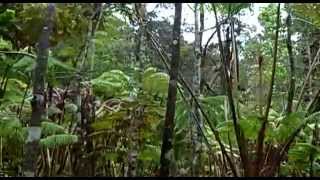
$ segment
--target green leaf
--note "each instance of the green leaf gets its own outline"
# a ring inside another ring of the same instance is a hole
[[[279,126],[276,130],[275,133],[276,133],[274,137],[276,138],[276,141],[281,143],[282,142],[286,141],[289,136],[299,127],[305,118],[305,113],[299,112],[292,112],[288,117],[282,118],[284,119],[280,121],[280,125]]]
[[[99,120],[93,123],[92,124],[91,126],[97,131],[106,129],[110,129],[113,128],[114,123],[117,121],[121,120],[126,116],[127,112],[125,111],[118,111],[120,112],[115,112],[111,114],[106,114],[101,118],[99,118]]]
[[[62,111],[54,105],[50,105],[48,108],[47,113],[48,111],[48,116],[53,116],[51,115],[62,113]]]
[[[45,136],[57,134],[62,134],[66,132],[65,128],[64,127],[52,122],[45,122],[45,121],[41,123],[42,133]]]
[[[105,159],[108,160],[112,161],[116,161],[119,156],[118,153],[114,152],[106,152],[105,155]]]
[[[157,72],[157,69],[153,67],[150,67],[146,69],[143,73],[143,77],[146,78],[153,74]]]
[[[30,72],[32,71],[35,64],[35,60],[32,58],[28,56],[25,56],[19,60],[19,61],[12,66],[14,67],[12,68],[17,69],[23,72]]]
[[[121,71],[119,70],[111,70],[111,71],[103,73],[102,75],[97,78],[90,81],[92,84],[94,92],[98,95],[100,95],[106,98],[117,96],[122,96],[127,94],[127,90],[129,87],[129,77]]]
[[[48,59],[48,68],[49,70],[53,68],[57,68],[57,67],[62,69],[65,70],[71,71],[75,71],[75,69],[70,65],[68,65],[62,62],[51,56],[49,56]]]
[[[143,90],[153,95],[158,94],[156,95],[162,96],[166,96],[168,90],[169,80],[169,76],[165,73],[160,72],[154,73],[151,72],[154,70],[150,70],[145,74],[149,74],[148,76],[143,78]]]
[[[56,135],[52,135],[47,137],[40,140],[40,144],[42,147],[51,148],[55,148],[63,146],[70,145],[74,143],[78,142],[78,137],[76,135],[64,134],[58,134]]]
[[[6,9],[5,11],[0,14],[0,25],[4,25],[8,23],[12,20],[14,19],[15,15],[15,11],[10,9]]]
[[[77,105],[76,105],[72,103],[66,103],[65,106],[65,111],[69,113],[76,113],[78,109]]]
[[[142,151],[139,153],[138,158],[139,160],[148,161],[153,161],[158,162],[160,158],[160,154],[161,152],[160,147],[152,145],[145,145]]]
[[[1,38],[0,36],[0,49],[12,49],[12,43],[9,41],[3,40],[2,36]]]
[[[249,140],[253,140],[257,139],[257,136],[259,131],[261,127],[261,120],[259,120],[259,118],[255,116],[250,116],[252,117],[246,117],[248,118],[241,119],[239,123],[241,128],[244,133],[245,137],[249,139]]]

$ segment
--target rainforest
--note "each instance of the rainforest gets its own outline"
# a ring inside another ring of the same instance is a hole
[[[320,3],[79,3],[0,3],[0,177],[20,176],[37,177],[69,176],[140,177],[157,177],[258,177],[320,177]]]

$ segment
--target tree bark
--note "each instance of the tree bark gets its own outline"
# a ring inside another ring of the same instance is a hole
[[[169,176],[169,171],[171,163],[173,159],[173,148],[172,144],[173,140],[174,118],[175,114],[175,108],[177,89],[177,83],[179,66],[180,56],[180,41],[181,21],[182,3],[175,3],[175,13],[173,29],[172,48],[172,53],[170,74],[170,78],[168,90],[167,106],[166,111],[164,127],[163,134],[163,141],[161,150],[160,169],[160,176]]]
[[[295,87],[295,65],[293,57],[292,49],[291,34],[291,13],[289,7],[290,9],[289,3],[288,5],[288,16],[286,21],[287,27],[287,45],[289,60],[290,69],[289,74],[290,79],[287,104],[287,114],[290,114],[292,111],[292,107],[294,95]]]
[[[195,33],[194,50],[195,56],[193,64],[194,64],[193,79],[193,88],[194,94],[196,98],[199,98],[200,94],[200,90],[201,70],[201,39],[202,39],[201,35],[199,31],[199,13],[198,9],[199,5],[198,3],[195,3],[194,11],[195,23]],[[192,169],[192,173],[194,176],[198,176],[201,166],[200,161],[201,163],[201,133],[197,127],[198,126],[194,123],[193,128],[192,126],[193,134],[192,140],[193,142],[193,152]],[[192,110],[194,114],[198,117],[199,117],[200,123],[199,121],[200,126],[202,126],[202,122],[201,113],[199,113],[199,110],[197,106],[192,101]]]
[[[28,138],[26,146],[26,155],[24,165],[25,176],[36,176],[36,164],[37,156],[40,150],[39,143],[41,132],[40,126],[41,122],[45,115],[46,109],[45,79],[47,71],[47,67],[49,48],[49,39],[53,24],[53,20],[55,11],[55,3],[49,3],[48,10],[44,26],[39,40],[37,56],[36,65],[34,70],[33,79],[33,99],[31,102],[32,109],[32,113],[30,121],[28,128]]]
[[[146,11],[146,7],[145,3],[136,3],[135,6],[136,13],[138,21],[139,27],[136,37],[136,41],[137,39],[135,54],[137,64],[138,63],[141,72],[142,71],[143,71],[145,60],[146,62],[146,48],[145,46],[146,42],[145,29]]]

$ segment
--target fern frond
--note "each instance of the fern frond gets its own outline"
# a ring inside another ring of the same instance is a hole
[[[58,134],[56,135],[52,135],[47,137],[40,140],[40,144],[42,147],[49,148],[55,148],[59,147],[73,144],[77,142],[78,142],[78,137],[76,135],[64,134]]]
[[[66,132],[66,129],[65,131],[64,127],[52,122],[42,122],[41,125],[42,131],[42,135],[46,136],[51,135],[58,134],[62,134]]]

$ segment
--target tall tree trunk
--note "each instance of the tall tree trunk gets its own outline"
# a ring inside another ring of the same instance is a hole
[[[287,114],[290,114],[292,111],[292,107],[294,95],[295,87],[295,65],[293,57],[292,47],[291,36],[291,15],[290,6],[291,5],[287,4],[288,12],[287,11],[288,15],[286,22],[287,26],[287,46],[289,59],[290,71],[289,70],[290,74],[289,75],[290,79],[288,96],[287,107]]]
[[[141,72],[142,70],[143,72],[144,64],[146,61],[146,46],[145,48],[146,40],[145,22],[146,20],[146,4],[144,3],[135,3],[135,9],[138,21],[139,27],[136,37],[136,48],[135,53],[136,61],[138,64]]]
[[[29,126],[28,127],[28,136],[27,143],[25,147],[26,153],[24,165],[25,176],[36,176],[37,162],[38,153],[40,152],[39,141],[41,133],[40,124],[45,115],[46,110],[45,79],[47,71],[47,67],[49,47],[49,39],[53,24],[53,20],[55,11],[55,3],[49,3],[48,10],[44,26],[39,40],[37,56],[36,65],[34,70],[33,79],[33,99],[31,102],[32,109],[32,113]]]
[[[172,144],[173,140],[174,118],[175,114],[175,108],[177,89],[177,83],[179,67],[180,55],[180,41],[181,21],[182,3],[175,3],[175,13],[173,29],[172,48],[172,53],[170,74],[170,78],[168,90],[167,106],[166,111],[164,127],[163,134],[163,141],[161,150],[160,169],[160,176],[169,176],[169,171],[171,163],[173,159],[173,148]]]
[[[201,38],[199,30],[199,13],[198,9],[199,4],[195,2],[195,8],[194,12],[195,20],[195,35],[194,48],[195,58],[193,63],[195,68],[193,72],[193,88],[194,94],[196,98],[199,98],[200,94],[200,90],[201,70]],[[194,126],[192,127],[193,131],[193,154],[192,169],[192,173],[194,176],[198,176],[201,166],[200,161],[201,163],[201,134],[200,130],[194,122]],[[203,125],[201,115],[198,108],[195,104],[196,103],[192,102],[192,110],[194,114],[198,117],[199,117],[200,122],[199,123],[201,127]]]

